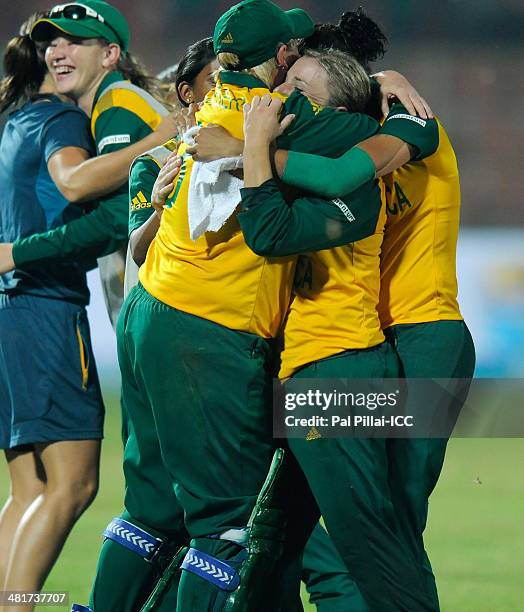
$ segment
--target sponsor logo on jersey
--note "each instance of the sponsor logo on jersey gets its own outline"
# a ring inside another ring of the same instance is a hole
[[[146,208],[150,208],[152,205],[146,198],[141,190],[131,201],[131,211],[137,211]]]
[[[387,121],[394,119],[404,119],[412,121],[417,123],[423,127],[425,127],[427,122],[424,120],[418,117],[412,115],[406,114],[397,114],[387,118],[386,122]]]
[[[351,222],[355,221],[355,217],[349,208],[341,199],[337,198],[336,198],[331,201],[341,210],[341,211],[349,222]]]
[[[109,145],[116,144],[130,144],[131,139],[129,134],[121,134],[119,135],[114,135],[103,138],[98,145],[98,150],[100,154],[104,148]]]

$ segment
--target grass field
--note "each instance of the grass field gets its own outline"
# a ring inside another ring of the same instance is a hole
[[[427,532],[427,547],[437,576],[443,612],[522,612],[524,608],[524,439],[456,439],[451,441],[441,481],[431,500],[429,526]],[[100,493],[93,505],[77,524],[45,586],[47,590],[70,591],[70,602],[87,603],[101,539],[99,535],[110,518],[121,512],[122,492],[121,450],[119,435],[119,410],[115,401],[108,404],[105,445],[103,449]],[[3,501],[7,492],[6,468],[0,469],[0,492]],[[52,612],[63,608],[42,606],[37,609]],[[316,609],[308,604],[304,607],[308,612]]]

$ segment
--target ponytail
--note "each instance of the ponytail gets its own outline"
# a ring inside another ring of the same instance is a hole
[[[48,69],[45,64],[43,49],[35,44],[29,37],[29,33],[34,22],[45,14],[43,13],[35,13],[22,25],[19,36],[14,37],[7,45],[3,57],[4,76],[0,83],[0,114],[12,106],[16,106],[19,102],[28,100],[38,92]]]

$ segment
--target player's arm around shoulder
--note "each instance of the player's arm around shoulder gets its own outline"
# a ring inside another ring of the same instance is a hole
[[[387,174],[412,161],[419,161],[434,154],[439,145],[439,129],[436,119],[425,119],[409,114],[401,104],[397,103],[392,108],[379,132],[361,141],[348,151],[335,159],[300,152],[290,151],[282,164],[282,177],[285,182],[314,192],[321,195],[333,198],[342,193],[351,193],[373,179]],[[353,121],[362,122],[362,118],[357,116]]]
[[[350,113],[340,110],[321,106],[313,102],[301,93],[295,90],[285,102],[283,108],[283,114],[292,114],[296,117],[293,122],[277,140],[277,148],[296,152],[322,155],[332,158],[342,155],[355,145],[377,133],[379,126],[378,122],[368,115],[360,113]]]
[[[376,184],[366,186],[347,197],[323,198],[310,194],[306,194],[287,202],[275,180],[271,179],[259,187],[242,189],[242,210],[238,214],[238,219],[247,244],[258,255],[270,257],[292,255],[342,246],[366,238],[375,232],[381,205],[379,191]]]
[[[372,184],[370,193],[364,194],[362,211],[354,211],[340,198],[330,200],[302,193],[286,200],[277,183],[273,178],[270,163],[270,143],[282,132],[292,130],[296,115],[287,113],[289,106],[281,110],[281,103],[265,97],[260,100],[256,99],[244,108],[244,130],[246,141],[244,156],[245,187],[242,191],[242,209],[238,217],[246,242],[255,253],[266,256],[284,256],[339,246],[362,238],[373,233],[380,204],[378,188]],[[366,219],[370,216],[374,217],[373,224]],[[375,199],[377,206],[373,206]],[[298,102],[303,104],[303,99]]]
[[[394,137],[412,147],[412,161],[419,161],[432,155],[437,151],[439,144],[439,129],[437,120],[434,118],[424,118],[414,115],[409,114],[405,107],[399,103],[395,103],[384,121],[379,133],[381,135]]]

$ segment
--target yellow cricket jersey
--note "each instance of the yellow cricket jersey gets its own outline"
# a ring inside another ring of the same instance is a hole
[[[462,320],[457,300],[456,259],[456,246],[459,228],[460,194],[459,176],[456,158],[450,141],[442,125],[434,120],[435,143],[427,156],[407,164],[384,178],[387,202],[387,219],[381,257],[381,284],[379,312],[383,329],[395,324],[427,322],[441,320]],[[402,136],[402,123],[410,122],[414,133],[427,127],[424,120],[402,114],[397,118],[388,119],[380,132],[397,135],[407,142],[417,145],[417,137]],[[418,148],[423,152],[424,144]]]
[[[193,159],[185,154],[174,193],[169,199],[163,213],[159,230],[148,251],[146,261],[140,269],[139,278],[146,290],[157,299],[180,310],[212,321],[235,330],[253,333],[265,338],[274,337],[278,332],[289,303],[296,257],[266,258],[255,255],[247,246],[235,215],[230,218],[218,232],[208,232],[194,241],[190,238],[188,219],[188,190]],[[243,138],[243,105],[257,95],[263,95],[269,91],[259,80],[250,75],[223,71],[215,89],[206,96],[202,109],[197,115],[198,123],[204,125],[211,123],[221,125],[237,138]],[[186,145],[182,145],[179,151],[183,156]]]
[[[295,280],[295,295],[289,310],[284,332],[284,349],[281,356],[280,379],[288,378],[299,368],[312,362],[352,349],[363,349],[375,346],[384,341],[377,310],[380,287],[379,262],[385,216],[383,205],[374,235],[345,246],[315,252],[299,258]]]

